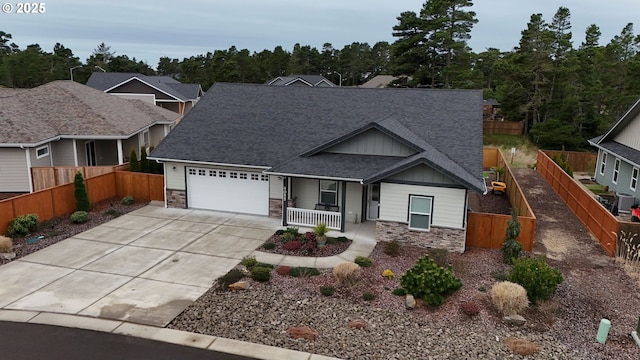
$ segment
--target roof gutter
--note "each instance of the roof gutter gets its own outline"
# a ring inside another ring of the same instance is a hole
[[[172,162],[190,164],[208,165],[213,166],[221,166],[239,168],[245,168],[260,169],[265,170],[271,168],[267,166],[243,165],[238,164],[218,163],[199,161],[184,160],[176,159],[172,159],[153,157],[147,157],[147,159],[152,160],[159,162]]]
[[[276,172],[264,171],[264,173],[268,175],[285,176],[289,177],[308,178],[314,179],[331,180],[358,182],[361,184],[363,184],[364,179],[345,178],[339,177],[333,177],[313,175],[299,174],[284,173]]]

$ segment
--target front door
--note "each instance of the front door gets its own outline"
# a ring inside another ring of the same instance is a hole
[[[370,220],[376,220],[379,216],[379,210],[380,188],[380,184],[370,184],[368,191],[368,214],[367,218]]]

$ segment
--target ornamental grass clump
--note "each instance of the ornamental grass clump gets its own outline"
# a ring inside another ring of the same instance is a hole
[[[337,280],[339,285],[345,287],[349,287],[354,285],[360,280],[361,276],[361,269],[359,265],[355,263],[351,262],[343,262],[334,267],[333,274]]]
[[[518,284],[507,281],[503,281],[497,283],[492,286],[490,293],[491,302],[498,312],[506,316],[517,314],[529,306],[529,302],[525,288]]]
[[[549,266],[546,262],[544,257],[538,257],[536,258],[528,258],[514,259],[513,267],[509,275],[509,281],[522,285],[526,291],[528,299],[532,304],[536,304],[540,300],[549,300],[556,291],[558,285],[563,282],[563,277],[560,271]]]
[[[13,251],[13,246],[12,239],[8,237],[2,236],[0,236],[0,253],[12,253]]]
[[[407,293],[412,295],[416,298],[422,299],[424,303],[430,306],[438,306],[442,304],[445,296],[452,294],[462,286],[461,280],[453,275],[451,267],[444,268],[438,265],[428,256],[424,256],[416,261],[416,264],[404,274],[400,279],[400,285],[405,289]]]

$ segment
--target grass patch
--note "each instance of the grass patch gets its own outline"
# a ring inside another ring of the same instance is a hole
[[[595,194],[600,194],[605,193],[603,185],[595,183],[593,184],[585,184],[585,185],[587,188],[588,189]]]
[[[494,134],[483,134],[483,145],[486,146],[490,145],[506,147],[509,148],[514,147],[518,148],[526,144],[527,140],[526,136],[518,135]]]

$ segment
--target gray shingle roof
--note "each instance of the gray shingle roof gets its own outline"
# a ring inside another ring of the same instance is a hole
[[[608,151],[628,160],[632,162],[637,165],[640,165],[640,151],[634,149],[614,141],[606,141],[608,142],[599,143],[598,146]],[[592,141],[596,139],[592,139]]]
[[[122,99],[72,81],[55,81],[32,89],[16,91],[12,96],[0,97],[0,143],[11,144],[33,144],[57,136],[105,136],[117,138],[126,138],[140,130],[156,123],[172,123],[180,116],[173,112],[138,100]]]
[[[373,123],[419,146],[423,151],[418,154],[424,162],[446,170],[463,184],[477,190],[482,189],[482,92],[476,90],[383,89],[296,87],[217,83],[211,87],[200,101],[156,148],[150,156],[160,159],[254,166],[295,171],[299,174],[333,176],[339,171],[342,177],[362,179],[384,172],[394,172],[393,162],[381,158],[379,163],[371,163],[370,170],[361,168],[366,165],[354,156],[328,156],[321,154],[298,158],[314,149],[319,149],[346,134],[355,133]],[[402,166],[407,159],[395,158],[396,166]],[[344,167],[338,171],[333,166],[338,162]]]
[[[182,101],[195,100],[201,95],[201,87],[197,84],[183,84],[168,76],[146,76],[139,73],[98,72],[93,72],[88,80],[86,85],[100,90],[105,91],[135,78],[168,94]]]

